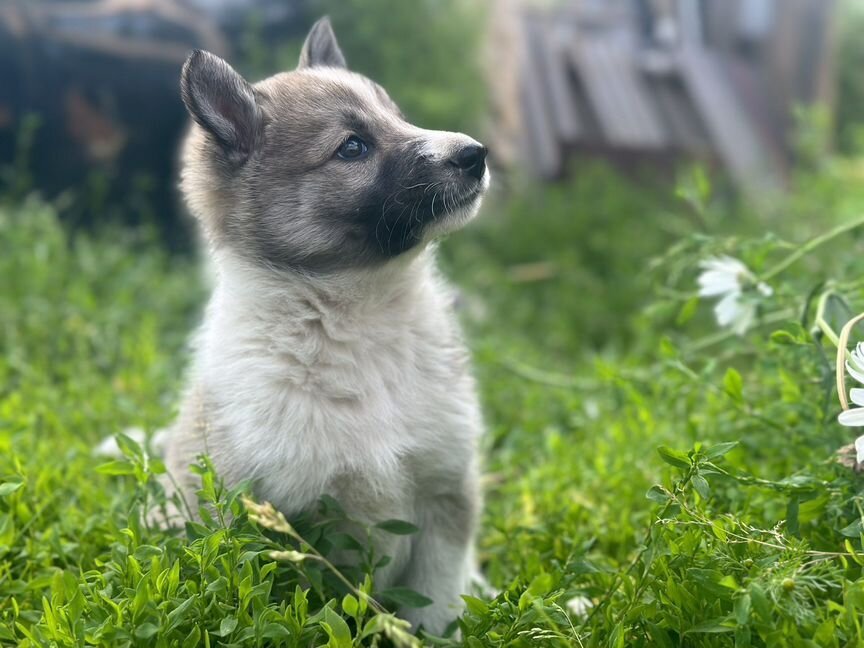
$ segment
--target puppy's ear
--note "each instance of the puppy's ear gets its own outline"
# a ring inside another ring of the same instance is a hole
[[[345,59],[337,42],[329,17],[325,16],[318,20],[312,27],[306,39],[301,52],[298,69],[321,66],[341,68],[347,68]]]
[[[208,52],[196,49],[188,58],[183,67],[181,75],[181,93],[182,99],[191,116],[201,126],[217,141],[231,161],[239,164],[245,161],[254,149],[262,121],[261,114],[251,85],[244,79],[224,60]]]

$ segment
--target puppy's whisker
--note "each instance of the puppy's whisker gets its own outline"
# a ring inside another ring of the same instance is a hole
[[[389,232],[387,244],[387,250],[390,251],[394,248],[391,247],[393,234],[396,229],[396,225],[398,224],[408,207],[403,207],[402,210],[389,228]]]
[[[421,187],[425,185],[433,184],[431,183],[421,183],[423,182],[408,186],[403,186],[402,189],[404,190],[408,190]]]

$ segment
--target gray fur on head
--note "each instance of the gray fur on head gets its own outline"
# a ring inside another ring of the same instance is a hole
[[[182,187],[189,207],[200,220],[211,244],[265,267],[319,274],[379,265],[410,251],[419,249],[432,238],[457,227],[474,214],[489,180],[481,157],[473,170],[466,170],[458,155],[473,149],[485,153],[485,149],[465,135],[420,129],[407,121],[384,89],[366,77],[347,69],[327,18],[315,23],[306,40],[297,70],[281,73],[251,85],[221,59],[207,52],[194,51],[183,68],[181,84],[183,99],[196,124],[186,141]],[[364,154],[348,160],[338,152],[351,139],[363,140]]]

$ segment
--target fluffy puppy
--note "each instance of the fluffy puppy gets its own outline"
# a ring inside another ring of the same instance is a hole
[[[431,241],[472,219],[489,182],[485,148],[467,135],[421,129],[407,122],[385,90],[367,78],[349,71],[326,17],[311,29],[296,69],[251,85],[218,56],[196,50],[182,68],[181,95],[194,121],[183,150],[182,191],[205,235],[216,272],[214,289],[196,342],[188,389],[167,443],[167,465],[189,501],[194,501],[194,485],[187,466],[206,452],[228,485],[249,480],[256,495],[290,516],[311,508],[324,493],[336,498],[353,519],[370,524],[394,518],[411,522],[421,529],[415,536],[376,535],[377,550],[393,560],[375,576],[378,587],[404,585],[433,599],[434,605],[399,612],[413,624],[439,634],[458,614],[474,568],[472,547],[479,507],[477,445],[483,427],[467,355],[452,310],[452,295],[436,270]]]

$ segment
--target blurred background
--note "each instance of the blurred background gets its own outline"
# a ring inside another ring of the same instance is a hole
[[[784,221],[802,200],[812,207],[822,199],[795,194],[827,160],[856,159],[864,134],[864,2],[858,0],[223,0],[0,0],[0,195],[12,199],[36,192],[54,205],[70,228],[128,225],[154,232],[159,244],[180,255],[193,248],[194,234],[176,193],[177,150],[187,119],[178,94],[178,72],[190,48],[205,48],[227,58],[252,81],[294,66],[305,31],[318,16],[329,13],[350,65],[386,86],[411,121],[427,127],[467,131],[489,143],[496,169],[496,194],[487,205],[487,218],[459,243],[444,248],[445,261],[477,294],[504,283],[531,294],[513,304],[511,292],[499,290],[518,329],[542,325],[548,349],[564,351],[627,343],[645,291],[645,263],[680,237],[716,226],[732,233]],[[708,181],[724,215],[709,223],[704,210],[692,207]],[[468,314],[479,321],[493,294]],[[566,293],[585,297],[571,307],[560,299]]]
[[[286,637],[284,615],[307,605],[280,597],[294,588],[295,566],[247,577],[262,551],[255,536],[188,533],[186,540],[136,525],[154,483],[147,461],[101,463],[91,451],[104,438],[131,427],[157,431],[173,420],[192,331],[207,295],[193,227],[176,193],[178,144],[188,121],[177,91],[180,68],[189,50],[201,46],[225,57],[252,81],[295,66],[302,40],[314,19],[329,13],[350,66],[380,82],[419,126],[465,131],[490,145],[494,183],[481,217],[440,245],[441,266],[455,284],[484,407],[487,502],[479,554],[485,572],[502,593],[496,602],[475,601],[461,631],[469,646],[862,646],[864,507],[860,477],[832,458],[854,435],[836,422],[835,333],[864,306],[864,0],[0,0],[0,643],[8,645],[152,644],[161,629],[165,645],[199,645],[202,631],[238,646],[241,637]],[[740,259],[729,274],[741,292],[699,298],[697,277],[705,260],[727,255]],[[751,328],[730,330],[714,316],[731,294]],[[565,615],[562,605],[582,597],[599,613]],[[311,593],[310,612],[330,596]]]

